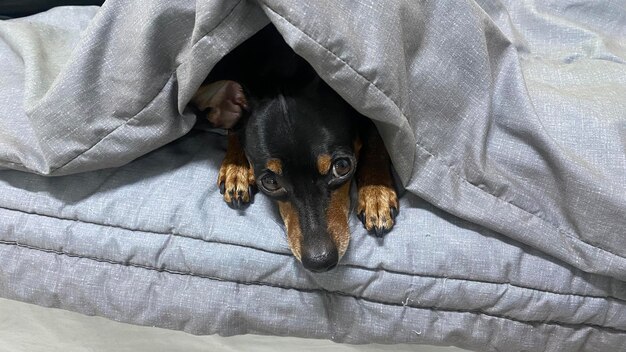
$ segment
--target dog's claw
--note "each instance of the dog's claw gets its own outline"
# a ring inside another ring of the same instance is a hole
[[[225,193],[225,184],[224,182],[220,182],[219,186],[220,194],[224,195]]]
[[[365,225],[365,216],[364,212],[361,212],[357,214],[358,219]]]
[[[240,210],[245,208],[250,202],[252,195],[252,187],[249,187],[246,191],[238,190],[231,190],[227,191],[227,198],[225,195],[225,200],[228,206],[234,209]]]
[[[399,213],[399,210],[395,207],[391,207],[391,219],[394,220],[395,220],[395,219]]]
[[[382,227],[375,226],[374,229],[374,233],[377,238],[382,238],[388,231],[388,230]]]

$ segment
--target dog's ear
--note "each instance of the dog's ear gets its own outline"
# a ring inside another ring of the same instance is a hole
[[[217,128],[232,129],[238,123],[244,112],[249,107],[242,87],[238,82],[228,80],[224,80],[206,84],[201,86],[192,98],[191,102],[201,111],[205,112],[209,121],[213,127]]]

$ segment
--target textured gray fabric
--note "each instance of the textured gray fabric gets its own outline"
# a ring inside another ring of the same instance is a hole
[[[59,8],[31,17],[0,22],[0,60],[4,63],[0,68],[0,75],[4,78],[0,90],[0,104],[9,108],[1,111],[0,166],[47,175],[59,175],[122,165],[188,132],[196,117],[183,111],[191,93],[197,88],[214,63],[239,43],[267,23],[267,19],[258,16],[250,17],[249,10],[258,8],[238,2],[230,1],[200,3],[194,12],[193,3],[179,1],[135,3],[119,1],[107,3],[103,12],[93,8]],[[202,22],[195,22],[197,15]]]
[[[273,1],[141,2],[110,1],[98,8],[60,8],[29,18],[0,22],[0,165],[17,170],[0,171],[0,296],[134,323],[180,329],[198,334],[217,333],[224,335],[252,333],[318,337],[353,343],[392,342],[450,344],[477,350],[620,350],[626,342],[626,11],[621,1],[421,1],[363,1],[337,2]],[[185,109],[190,97],[218,59],[271,20],[293,48],[314,66],[320,75],[359,111],[376,121],[407,191],[403,198],[397,226],[382,243],[367,235],[352,217],[353,240],[338,270],[317,276],[303,270],[289,253],[277,212],[262,195],[246,212],[233,212],[223,202],[214,184],[224,142],[221,136],[197,130],[190,131],[196,118]],[[152,150],[178,138],[174,143],[147,155]],[[44,175],[77,174],[47,179]]]
[[[338,269],[327,274],[310,274],[291,256],[280,220],[268,198],[259,196],[244,214],[227,208],[214,184],[225,143],[222,136],[194,130],[189,135],[126,166],[50,179],[9,170],[0,173],[3,202],[0,212],[0,258],[0,293],[4,297],[140,324],[184,330],[196,334],[218,333],[224,335],[249,333],[317,337],[352,343],[379,342],[450,344],[479,351],[494,350],[585,350],[596,351],[619,350],[626,337],[626,283],[614,279],[586,273],[498,234],[446,214],[409,193],[402,199],[397,228],[382,242],[366,234],[356,217],[351,217],[352,242]]]
[[[618,14],[613,33],[595,32],[583,23],[560,33],[572,52],[559,60],[541,55],[550,49],[545,41],[536,51],[516,35],[509,39],[505,33],[544,30],[531,20],[522,21],[519,27],[509,20],[502,4],[490,1],[480,4],[473,1],[449,2],[426,1],[410,5],[400,2],[359,2],[329,7],[314,1],[298,7],[289,2],[272,1],[265,9],[293,47],[313,64],[325,79],[362,113],[376,120],[401,175],[406,176],[408,158],[416,155],[407,189],[449,212],[528,244],[586,271],[626,279],[626,156],[624,145],[626,138],[626,79],[624,43],[625,9],[607,2],[605,10]],[[575,95],[563,90],[558,93],[530,95],[520,63],[525,58],[530,86],[537,80],[540,88],[551,83],[543,80],[545,67],[558,66],[550,73],[560,86],[575,83],[584,92]],[[551,26],[564,26],[568,23],[544,21],[546,39],[551,41]],[[576,71],[586,71],[578,82]],[[412,133],[403,130],[408,120]],[[372,17],[381,25],[372,26]],[[528,12],[537,17],[536,8]],[[579,95],[587,96],[588,104]],[[602,92],[595,101],[598,89]]]

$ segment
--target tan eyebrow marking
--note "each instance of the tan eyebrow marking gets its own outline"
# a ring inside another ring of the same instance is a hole
[[[319,156],[318,157],[317,162],[317,166],[318,170],[321,175],[325,175],[329,172],[331,165],[332,157],[328,154],[323,154]]]
[[[278,159],[270,159],[266,164],[266,168],[268,169],[276,174],[281,175],[282,173],[282,164],[280,160]]]

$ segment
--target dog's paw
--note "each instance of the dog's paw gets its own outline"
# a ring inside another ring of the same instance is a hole
[[[223,194],[224,200],[231,208],[237,209],[241,209],[248,205],[252,200],[254,190],[255,180],[254,173],[247,160],[229,160],[225,159],[220,167],[218,179],[218,184],[221,194]]]
[[[399,211],[397,195],[395,191],[392,187],[381,185],[368,185],[358,189],[358,203],[357,214],[367,231],[374,234],[378,237],[381,237],[391,230],[394,225],[395,219]]]

